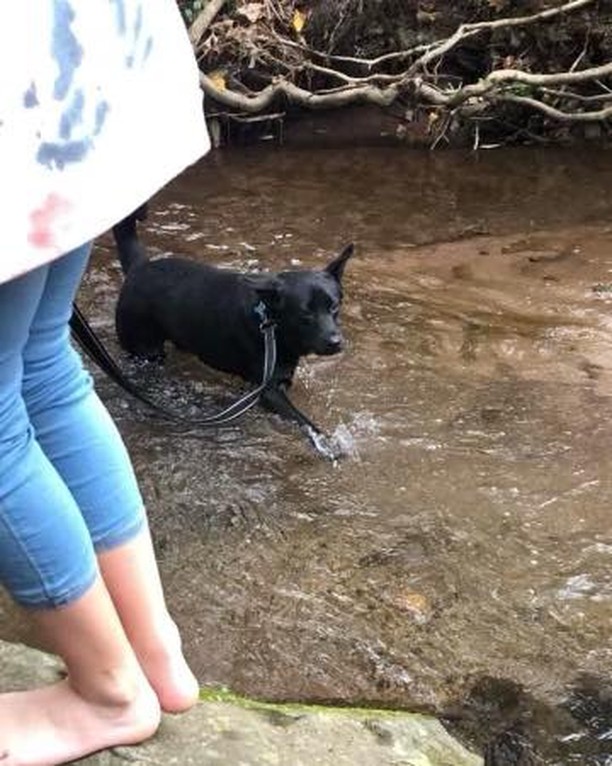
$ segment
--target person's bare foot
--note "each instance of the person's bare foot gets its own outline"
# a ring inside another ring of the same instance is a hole
[[[184,657],[179,631],[173,620],[169,618],[154,640],[150,637],[140,645],[132,643],[141,666],[151,685],[157,694],[162,710],[168,713],[182,713],[195,705],[199,697],[199,685]]]
[[[55,766],[105,748],[142,742],[154,734],[160,723],[160,708],[155,693],[144,680],[127,692],[118,691],[103,700],[90,700],[80,696],[67,679],[51,686],[28,691],[0,694],[0,766]]]

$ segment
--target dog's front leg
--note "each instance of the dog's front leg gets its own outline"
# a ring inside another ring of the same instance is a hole
[[[285,419],[296,423],[305,434],[314,448],[321,456],[334,461],[341,457],[341,452],[336,445],[332,444],[328,436],[291,402],[284,387],[276,386],[271,386],[264,391],[261,398],[261,402],[263,406]]]
[[[314,432],[321,433],[320,429],[302,412],[293,404],[289,398],[283,385],[275,385],[273,384],[264,390],[261,397],[261,403],[267,409],[277,414],[284,419],[297,423],[301,427],[307,426]]]

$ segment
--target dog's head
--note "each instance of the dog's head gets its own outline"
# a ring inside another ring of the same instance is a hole
[[[322,270],[287,271],[272,275],[258,275],[249,278],[250,284],[267,306],[272,317],[277,322],[279,343],[299,356],[308,354],[329,355],[338,353],[343,349],[344,341],[339,322],[339,314],[343,296],[342,279],[347,261],[353,254],[355,246],[351,243]]]

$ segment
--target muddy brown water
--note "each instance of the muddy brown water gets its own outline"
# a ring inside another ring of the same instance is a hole
[[[293,394],[295,402],[345,446],[349,456],[335,466],[317,457],[296,430],[267,414],[255,411],[227,430],[182,432],[153,419],[97,373],[98,386],[129,446],[148,506],[168,600],[182,629],[187,654],[200,680],[269,699],[315,700],[433,710],[495,764],[514,763],[517,751],[539,763],[612,763],[612,642],[612,246],[611,153],[601,149],[434,153],[388,148],[316,150],[263,147],[212,154],[156,196],[143,235],[155,254],[182,253],[210,263],[253,270],[321,266],[347,241],[355,240],[358,252],[346,269],[343,320],[348,347],[340,357],[306,360],[300,367]],[[126,369],[155,395],[187,412],[217,410],[246,388],[238,381],[210,371],[188,357],[172,351],[164,371],[138,367],[121,355],[113,333],[113,313],[120,277],[109,237],[101,239],[81,293],[81,304]]]

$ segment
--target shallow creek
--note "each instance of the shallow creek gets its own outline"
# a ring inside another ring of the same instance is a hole
[[[528,748],[540,764],[612,764],[612,572],[612,214],[610,152],[525,149],[485,153],[425,153],[394,148],[311,150],[265,147],[212,154],[155,198],[142,235],[154,254],[179,253],[219,265],[251,270],[322,266],[348,241],[356,241],[357,253],[346,269],[343,321],[348,347],[339,357],[303,361],[294,387],[293,400],[345,447],[348,457],[334,465],[317,457],[296,429],[258,410],[226,430],[185,432],[162,424],[96,372],[99,388],[130,448],[148,506],[168,600],[182,629],[188,657],[202,683],[217,683],[268,699],[329,701],[432,710],[496,764],[512,763],[512,748]],[[241,382],[211,371],[181,353],[171,352],[164,371],[138,367],[119,352],[113,331],[113,310],[121,278],[108,235],[100,240],[80,297],[81,305],[126,370],[162,400],[190,412],[194,401],[205,411],[215,411],[246,389]]]

